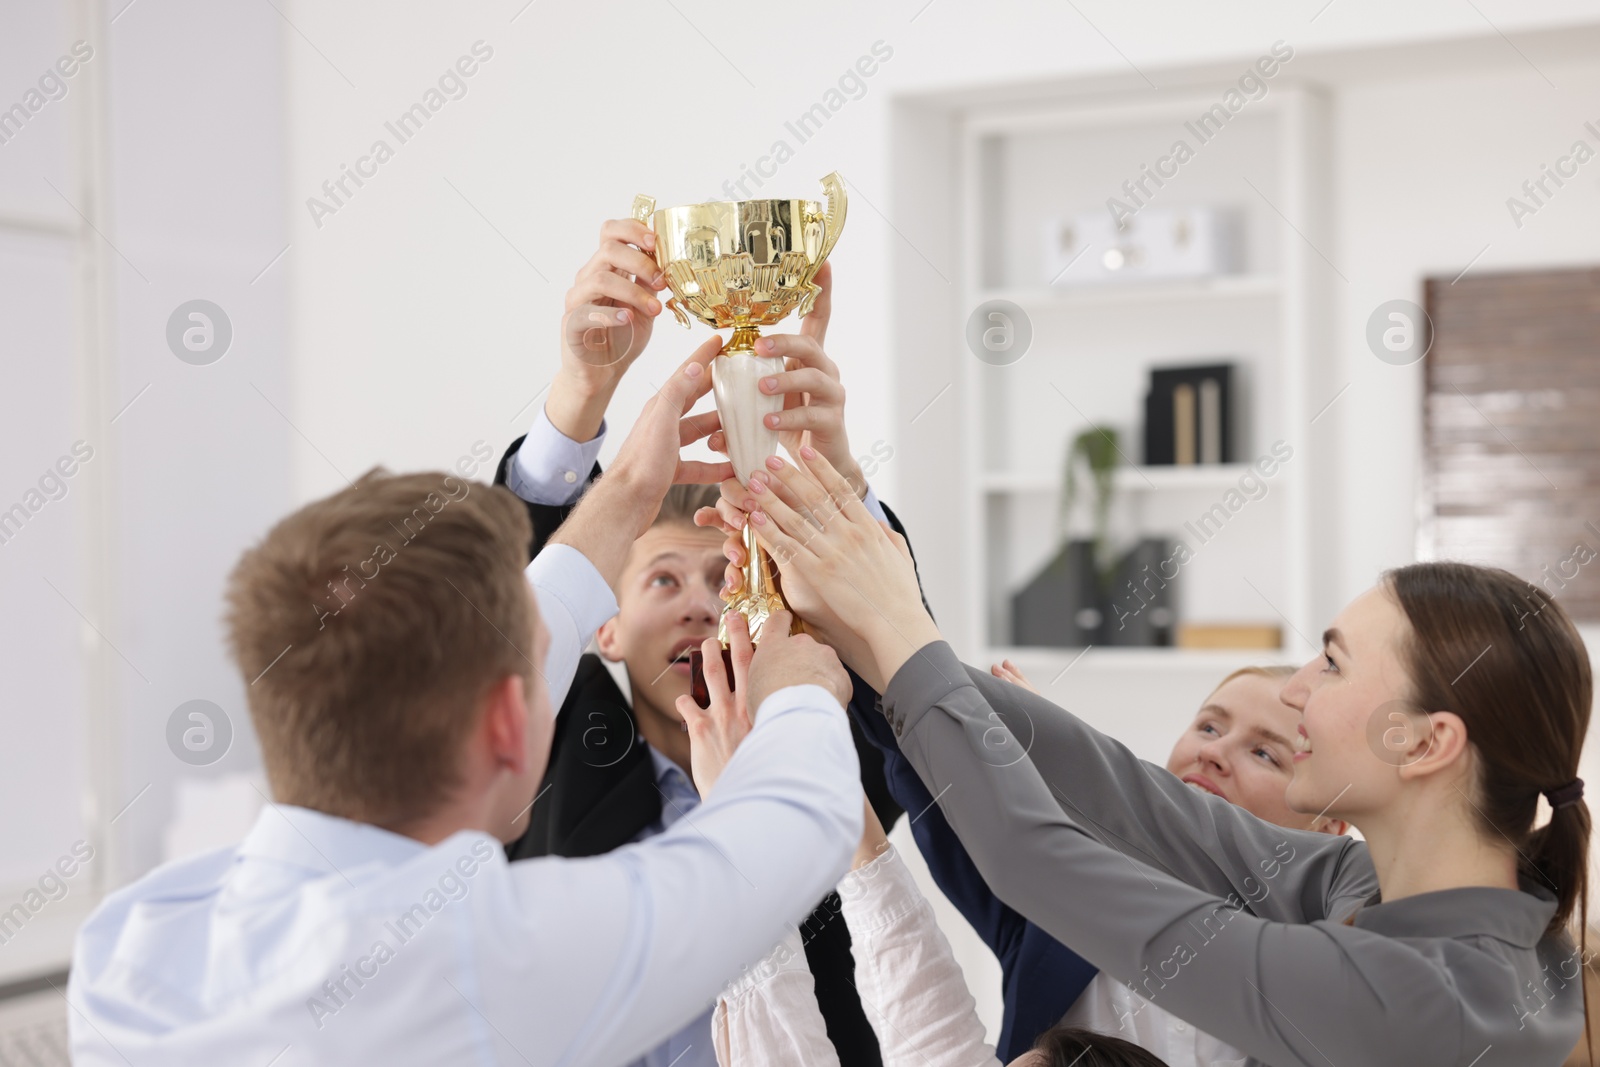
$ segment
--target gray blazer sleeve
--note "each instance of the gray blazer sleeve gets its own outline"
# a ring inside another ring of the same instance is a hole
[[[1327,888],[1368,885],[1371,864],[1347,842],[1284,830],[1199,794],[1032,693],[969,675],[945,643],[928,645],[899,671],[884,693],[884,711],[899,733],[904,750],[997,896],[1105,971],[1167,1009],[1260,1060],[1282,1065],[1390,1067],[1467,1062],[1482,1049],[1482,1035],[1514,1054],[1519,1042],[1512,1014],[1500,1004],[1517,986],[1480,983],[1479,999],[1464,993],[1446,959],[1457,943],[1411,941],[1324,919]],[[1006,699],[1013,729],[1003,729],[985,691]]]
[[[884,697],[886,710],[893,704],[904,714],[934,702],[947,677],[976,686],[990,726],[981,760],[1000,766],[1022,754],[1000,755],[989,746],[1008,731],[1019,742],[1062,809],[1085,834],[1123,854],[1217,896],[1234,895],[1249,902],[1251,912],[1287,923],[1346,918],[1379,889],[1365,844],[1346,836],[1291,830],[1266,822],[1224,799],[1191,788],[1163,768],[1137,758],[1126,747],[1037,694],[959,663],[947,645],[932,646],[910,662],[921,664],[915,673],[894,679],[906,687]],[[1271,893],[1266,892],[1267,873],[1271,873]]]

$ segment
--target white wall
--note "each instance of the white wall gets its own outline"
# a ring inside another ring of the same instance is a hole
[[[80,439],[92,451],[61,500],[40,511],[0,553],[0,584],[6,607],[0,676],[6,677],[4,793],[10,817],[0,835],[0,910],[17,901],[14,878],[34,881],[81,836],[96,850],[61,901],[51,901],[0,954],[0,980],[65,963],[74,921],[102,893],[158,863],[180,782],[254,768],[258,759],[244,704],[245,686],[224,657],[220,622],[223,579],[243,548],[286,510],[290,427],[272,405],[288,410],[285,268],[274,260],[285,246],[283,24],[270,5],[216,5],[197,0],[65,0],[0,6],[0,108],[23,98],[45,69],[81,39],[92,49],[60,99],[45,106],[0,150],[1,394],[7,405],[2,500],[14,503],[45,468]],[[167,720],[193,698],[214,701],[237,729],[230,750],[210,767],[185,765],[167,746]],[[167,345],[167,322],[180,303],[208,298],[232,321],[232,346],[209,366],[181,361]]]
[[[242,551],[287,509],[289,425],[277,409],[291,411],[286,352],[286,276],[282,261],[270,265],[287,242],[284,223],[283,25],[271,7],[218,5],[195,0],[130,7],[111,0],[105,31],[110,70],[106,108],[108,219],[117,248],[108,330],[118,409],[149,385],[114,424],[117,478],[112,547],[122,651],[148,682],[118,663],[119,702],[115,724],[120,761],[102,802],[102,820],[130,805],[114,827],[119,876],[132,877],[160,860],[162,832],[172,815],[178,780],[238,772],[259,762],[244,700],[245,685],[225,655],[221,623],[223,582]],[[167,720],[178,706],[192,699],[211,700],[232,720],[234,746],[220,761],[202,769],[181,764],[167,747]],[[223,358],[203,367],[180,362],[166,344],[167,320],[177,306],[196,297],[216,302],[232,321],[232,343]]]
[[[1405,71],[1353,85],[1338,94],[1334,108],[1339,212],[1336,246],[1329,254],[1351,281],[1339,287],[1338,344],[1345,377],[1353,385],[1330,414],[1339,416],[1345,450],[1341,580],[1346,600],[1369,586],[1382,569],[1410,561],[1416,549],[1414,514],[1420,484],[1422,363],[1396,368],[1374,358],[1364,341],[1366,319],[1379,304],[1398,297],[1421,303],[1423,277],[1455,278],[1478,254],[1472,273],[1600,263],[1600,160],[1593,161],[1518,229],[1505,202],[1581,137],[1596,145],[1596,137],[1582,129],[1586,120],[1600,128],[1600,58],[1585,64],[1539,62],[1544,76],[1520,64],[1501,70],[1419,79]]]
[[[813,4],[781,44],[705,3],[524,4],[518,0],[472,10],[369,1],[338,6],[296,2],[286,9],[300,32],[288,40],[292,160],[289,175],[295,414],[308,442],[295,441],[295,496],[312,498],[376,462],[402,468],[447,465],[481,437],[501,448],[525,427],[532,400],[556,369],[554,332],[565,288],[591,253],[600,220],[626,213],[635,192],[650,192],[663,204],[723,196],[719,188],[784,138],[796,151],[764,191],[811,196],[821,175],[839,169],[852,190],[850,220],[834,258],[839,289],[830,346],[845,372],[852,437],[860,448],[889,435],[894,392],[885,361],[888,251],[897,241],[923,245],[926,219],[898,216],[888,198],[886,105],[895,92],[1129,69],[1105,37],[1141,69],[1256,53],[1279,37],[1303,49],[1490,32],[1470,5],[1439,2],[1404,7],[1340,0],[1311,22],[1322,3],[1234,5],[1228,13],[1176,3],[1135,9],[1103,2],[1068,6],[1014,3]],[[460,100],[451,101],[336,213],[315,226],[305,201],[385,134],[383,125],[419,98],[479,38],[495,50]],[[802,145],[783,125],[814,104],[880,39],[894,54],[812,139]],[[668,323],[615,402],[624,425],[649,394],[648,383],[702,338]],[[1600,4],[1570,2],[1483,6],[1505,31],[1596,16]],[[898,460],[879,479],[892,500]],[[934,261],[928,277],[951,277],[952,263]]]

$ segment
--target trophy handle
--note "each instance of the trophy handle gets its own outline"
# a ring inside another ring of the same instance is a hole
[[[821,179],[827,198],[828,205],[824,223],[824,235],[818,260],[819,265],[828,257],[842,232],[847,212],[847,198],[842,179],[838,172],[833,172]]]
[[[823,236],[815,266],[808,276],[804,287],[806,291],[798,307],[798,313],[802,318],[810,314],[821,291],[820,287],[811,279],[831,252],[842,232],[847,210],[847,199],[842,179],[838,172],[832,172],[821,180],[827,199],[827,210],[821,221],[823,225]]]
[[[652,219],[655,209],[655,198],[640,193],[634,197],[632,208],[632,218],[648,226],[652,226]],[[691,328],[691,320],[678,298],[674,296],[665,301],[664,306],[673,312],[676,320],[685,328]],[[663,259],[658,235],[658,244],[656,258],[658,265],[665,269],[667,265]]]

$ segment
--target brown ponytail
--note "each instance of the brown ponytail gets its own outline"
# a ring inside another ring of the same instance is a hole
[[[1558,901],[1550,932],[1567,927],[1576,908],[1582,916],[1579,938],[1585,935],[1590,811],[1583,799],[1555,808],[1547,825],[1534,830],[1538,796],[1573,784],[1591,710],[1592,676],[1586,648],[1567,614],[1546,591],[1503,570],[1453,562],[1427,562],[1397,568],[1384,577],[1412,627],[1406,654],[1415,702],[1425,711],[1451,711],[1462,718],[1482,769],[1477,808],[1486,833],[1509,840],[1520,852],[1519,874],[1524,880],[1550,888]]]

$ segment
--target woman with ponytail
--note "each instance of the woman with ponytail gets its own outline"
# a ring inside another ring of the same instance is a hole
[[[1573,624],[1546,592],[1499,570],[1454,563],[1421,563],[1394,570],[1342,611],[1323,636],[1323,651],[1285,683],[1281,699],[1300,712],[1299,741],[1286,801],[1298,813],[1348,820],[1365,840],[1288,830],[1188,787],[1040,696],[960,664],[922,605],[910,556],[862,507],[843,479],[809,449],[801,449],[806,471],[787,466],[745,491],[724,483],[728,503],[744,509],[782,571],[785,594],[811,629],[882,695],[881,706],[905,753],[997,896],[1112,977],[1247,1054],[1246,1064],[1312,1067],[1555,1067],[1584,1033],[1583,952],[1568,931],[1584,910],[1590,818],[1577,768],[1593,700],[1589,659]]]

